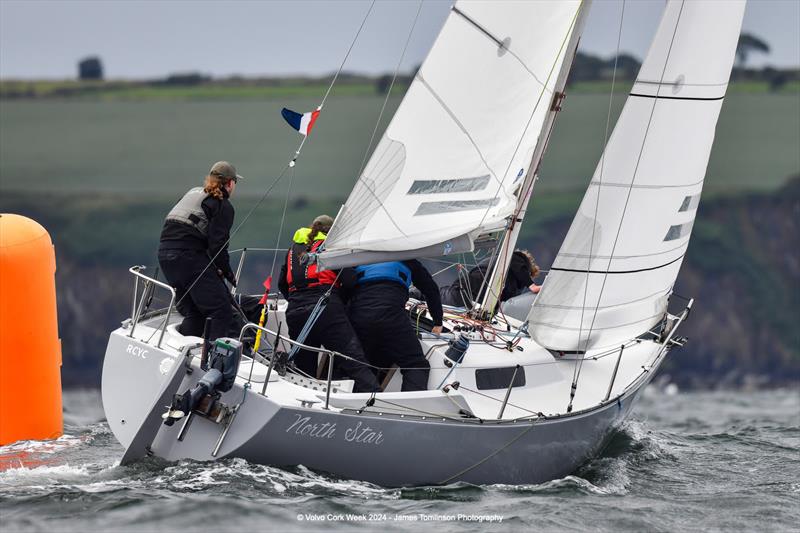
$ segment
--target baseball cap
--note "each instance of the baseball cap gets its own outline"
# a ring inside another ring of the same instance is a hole
[[[209,174],[224,178],[233,179],[236,181],[243,179],[243,176],[237,174],[236,169],[232,164],[226,161],[218,161],[212,165]]]

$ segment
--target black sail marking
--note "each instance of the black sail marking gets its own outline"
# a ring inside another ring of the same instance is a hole
[[[682,259],[685,254],[682,254],[671,261],[657,266],[633,270],[619,271],[611,271],[579,269],[571,269],[555,267],[551,267],[549,271],[558,271],[579,273],[602,274],[628,274],[656,270],[670,265]]]
[[[724,96],[716,97],[690,97],[676,96],[654,95],[650,95],[638,93],[629,93],[629,96],[633,97],[637,97],[655,99],[678,100],[703,101],[716,101],[724,99]]]
[[[452,10],[462,17],[485,35],[492,40],[501,48],[506,49],[507,47],[506,43],[497,38],[486,29],[470,17],[457,8],[453,5]]]

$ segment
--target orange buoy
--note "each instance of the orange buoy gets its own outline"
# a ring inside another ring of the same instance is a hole
[[[2,213],[0,217],[0,446],[20,440],[57,438],[63,433],[61,382],[61,346],[58,334],[55,284],[55,256],[52,241],[47,231],[37,222],[19,215]]]

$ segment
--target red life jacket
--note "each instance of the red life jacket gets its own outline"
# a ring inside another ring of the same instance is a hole
[[[317,240],[312,243],[310,247],[306,245],[297,243],[293,244],[287,254],[287,282],[289,286],[289,291],[293,292],[300,289],[315,287],[336,285],[337,287],[341,284],[337,281],[337,272],[332,270],[328,270],[317,272],[317,264],[302,264],[301,259],[307,253],[315,253],[324,242],[324,240]]]

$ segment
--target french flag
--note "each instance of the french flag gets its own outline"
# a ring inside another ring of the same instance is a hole
[[[288,124],[305,136],[309,135],[320,113],[320,108],[314,111],[301,114],[283,107],[281,114]]]

